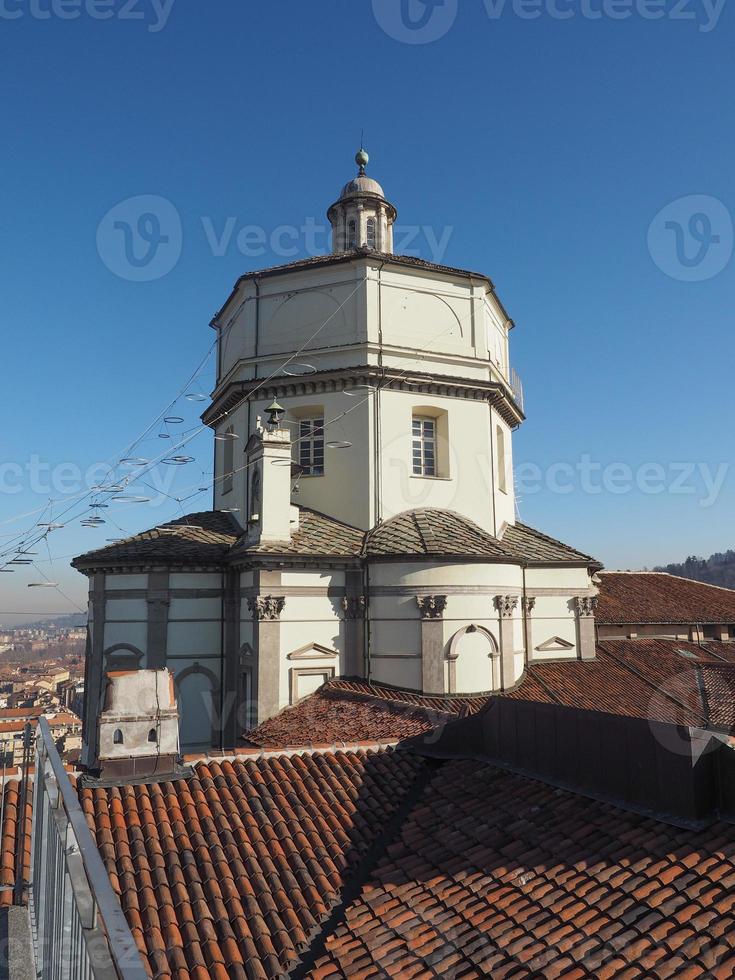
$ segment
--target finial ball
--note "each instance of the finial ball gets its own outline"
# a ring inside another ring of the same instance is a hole
[[[369,156],[367,152],[364,148],[360,148],[355,157],[355,161],[359,167],[363,168],[368,165],[369,160]]]

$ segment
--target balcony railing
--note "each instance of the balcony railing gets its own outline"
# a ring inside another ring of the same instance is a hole
[[[510,370],[510,386],[515,402],[522,412],[524,411],[524,397],[522,381],[516,370],[512,368]]]
[[[33,804],[30,905],[37,975],[42,980],[144,980],[147,974],[117,897],[114,892],[74,789],[62,764],[45,718],[40,718],[36,733],[35,776],[33,784]]]

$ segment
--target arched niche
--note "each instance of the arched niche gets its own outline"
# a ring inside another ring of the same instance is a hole
[[[145,656],[141,650],[131,644],[123,643],[119,643],[110,647],[103,652],[104,671],[133,670],[141,669]]]
[[[176,675],[175,682],[180,719],[179,738],[182,752],[191,752],[217,746],[219,741],[219,679],[210,669],[196,663]]]
[[[469,624],[457,631],[450,641],[446,655],[447,665],[447,691],[451,694],[467,694],[494,690],[500,688],[499,665],[499,648],[496,639],[486,627],[476,624]]]

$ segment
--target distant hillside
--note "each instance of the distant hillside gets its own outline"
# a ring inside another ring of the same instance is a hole
[[[71,629],[85,627],[87,623],[87,613],[73,613],[71,614],[62,614],[55,616],[46,616],[36,621],[28,622],[24,622],[20,624],[0,624],[0,628],[15,629],[15,628],[34,629],[50,628],[55,626],[61,629]]]
[[[716,553],[705,559],[694,556],[688,557],[683,563],[673,564],[657,567],[654,571],[660,571],[714,585],[735,589],[735,550],[729,550],[723,553]]]

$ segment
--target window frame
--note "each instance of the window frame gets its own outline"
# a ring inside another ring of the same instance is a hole
[[[411,456],[412,464],[412,475],[418,477],[436,478],[438,474],[438,421],[435,417],[414,413],[412,417],[411,440],[412,452]],[[427,438],[427,428],[430,429],[431,435]],[[420,425],[420,430],[417,434],[416,425]]]
[[[324,417],[323,415],[299,417],[298,424],[297,460],[300,467],[300,477],[319,477],[325,475],[325,456]],[[305,425],[309,427],[308,435],[304,433]],[[316,461],[321,457],[321,465]]]

